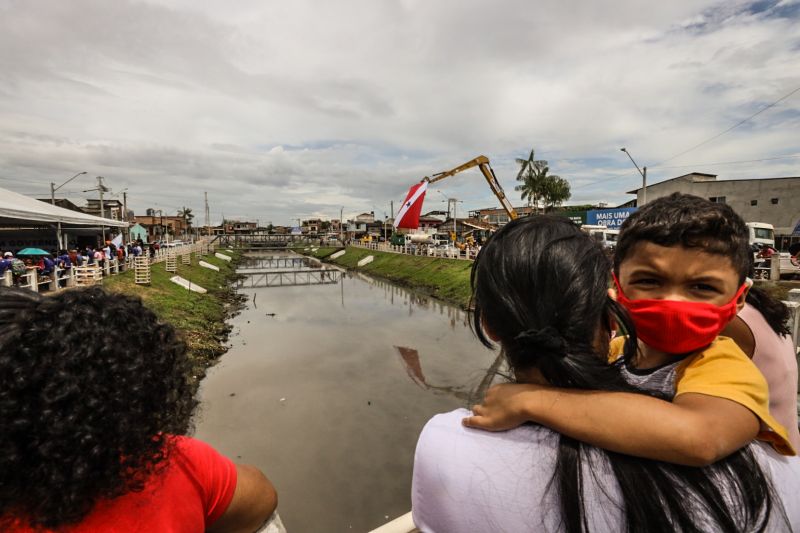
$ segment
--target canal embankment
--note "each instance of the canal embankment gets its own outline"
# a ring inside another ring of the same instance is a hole
[[[333,259],[331,255],[344,248],[328,247],[321,247],[313,251],[300,249],[296,251],[348,269],[355,270],[391,281],[402,286],[460,307],[464,310],[468,308],[471,294],[469,281],[472,261],[409,255],[371,250],[355,247],[344,247],[345,254]],[[368,256],[373,256],[373,261],[362,266],[357,263]]]
[[[203,378],[206,368],[212,365],[227,349],[226,344],[230,330],[227,320],[239,310],[242,298],[232,285],[238,276],[235,271],[242,258],[242,252],[223,252],[233,259],[229,262],[211,255],[205,256],[202,260],[219,268],[217,271],[199,266],[197,257],[193,257],[190,265],[185,265],[178,261],[178,275],[208,290],[205,294],[190,291],[170,281],[174,273],[167,272],[163,262],[151,265],[151,285],[139,285],[135,283],[133,269],[116,276],[104,279],[103,286],[108,291],[136,296],[163,321],[171,324],[180,332],[187,345],[189,353],[195,364],[194,375],[198,381]]]

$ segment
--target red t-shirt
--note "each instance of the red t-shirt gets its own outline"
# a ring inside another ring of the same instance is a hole
[[[202,532],[225,512],[231,501],[236,487],[237,477],[235,465],[231,461],[203,442],[189,437],[176,437],[177,445],[170,457],[169,464],[160,476],[152,478],[141,492],[130,492],[116,499],[100,501],[81,523],[71,527],[59,529],[59,533],[76,533],[103,532],[113,533],[154,532]],[[14,533],[33,532],[28,527],[11,528]]]

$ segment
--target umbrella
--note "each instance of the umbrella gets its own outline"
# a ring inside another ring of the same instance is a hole
[[[16,253],[17,256],[48,256],[52,254],[39,248],[26,248]]]

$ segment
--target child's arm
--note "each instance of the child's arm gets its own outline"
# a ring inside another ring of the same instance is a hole
[[[527,421],[536,422],[575,439],[615,452],[690,466],[705,466],[727,456],[756,438],[761,422],[749,409],[733,401],[717,397],[694,393],[681,394],[670,402],[639,394],[601,391],[588,391],[527,384],[501,384],[489,389],[483,404],[473,407],[474,416],[464,419],[464,424],[470,427],[494,430],[509,429]]]

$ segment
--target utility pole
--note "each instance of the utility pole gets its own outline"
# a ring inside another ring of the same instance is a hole
[[[454,238],[453,236],[454,245],[457,240],[457,214],[456,216],[457,199],[455,198],[451,198],[453,199],[448,200],[453,202],[453,217],[454,221],[453,226]]]
[[[104,211],[104,200],[103,195],[105,187],[103,184],[103,179],[102,175],[97,177],[98,182],[98,186],[100,202],[100,208],[101,218],[105,218]],[[102,244],[105,245],[106,237],[105,229],[105,225],[103,223],[102,228]]]
[[[128,223],[127,208],[127,191],[123,191],[123,215],[122,219],[126,224],[125,228],[126,238],[126,243],[130,243],[130,227]]]
[[[340,208],[340,212],[339,227],[340,225],[339,237],[340,243],[344,244],[343,237],[343,211],[344,207],[343,206]]]
[[[207,192],[204,192],[205,204],[205,223],[206,235],[210,235],[210,214],[208,202],[208,196]]]

